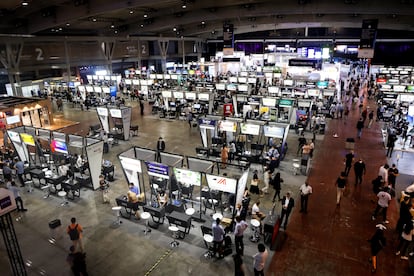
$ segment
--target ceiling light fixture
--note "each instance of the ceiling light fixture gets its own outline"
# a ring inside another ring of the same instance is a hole
[[[182,4],[182,9],[186,9],[187,8],[186,1],[183,1]]]
[[[205,21],[203,21],[200,23],[204,25],[205,23]]]
[[[144,26],[144,24],[141,24],[140,27],[143,28]]]
[[[114,28],[115,27],[114,23],[111,23],[111,26],[109,27]]]
[[[70,25],[70,23],[66,23],[66,26],[69,27]]]
[[[95,18],[93,18],[92,21],[95,22],[98,20]]]
[[[130,10],[129,13],[132,14],[135,12],[132,10]]]
[[[148,14],[144,14],[143,17],[146,18],[148,17]]]
[[[28,6],[29,4],[29,2],[25,0],[23,0],[21,3],[22,6]]]
[[[177,29],[175,26],[173,29],[174,32],[178,30]]]

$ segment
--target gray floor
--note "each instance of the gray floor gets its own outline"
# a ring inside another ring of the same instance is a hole
[[[143,221],[122,219],[122,224],[115,228],[113,224],[115,217],[111,207],[115,205],[115,198],[127,192],[127,183],[121,171],[117,155],[135,145],[154,149],[159,136],[164,137],[167,145],[166,151],[189,156],[195,156],[195,147],[201,145],[200,135],[197,128],[189,128],[186,121],[160,119],[150,113],[147,105],[145,117],[140,116],[136,102],[126,102],[133,107],[133,124],[139,124],[139,135],[112,147],[104,157],[112,161],[116,167],[116,180],[111,183],[110,195],[111,204],[103,204],[100,191],[82,190],[80,199],[70,202],[68,206],[60,206],[61,200],[54,195],[44,200],[41,191],[37,189],[32,193],[23,193],[23,199],[29,211],[25,213],[13,213],[14,223],[25,262],[29,264],[27,270],[29,275],[70,275],[69,268],[65,261],[70,243],[68,236],[63,232],[71,217],[76,217],[84,229],[84,246],[87,256],[88,275],[233,275],[233,261],[230,255],[221,260],[206,260],[203,255],[206,251],[198,223],[194,222],[190,234],[181,240],[178,248],[171,249],[170,244],[172,240],[167,221],[158,229],[146,235],[142,231],[145,227]],[[282,193],[291,190],[297,199],[298,187],[306,180],[304,175],[293,175],[292,159],[296,158],[297,136],[291,129],[288,140],[290,149],[279,169],[285,182],[282,187]],[[87,125],[98,123],[98,118],[95,110],[82,111],[64,105],[64,118],[81,122],[78,126],[66,130],[81,134],[87,132]],[[249,275],[253,275],[252,266],[252,256],[256,251],[257,244],[247,240],[252,230],[248,229],[245,238],[245,252],[244,261]],[[63,222],[63,228],[54,233],[58,237],[54,243],[50,242],[51,234],[47,223],[57,217]],[[11,275],[3,241],[0,241],[1,254],[0,259],[1,275]],[[271,193],[261,198],[263,212],[268,213],[272,208],[273,189],[269,188]],[[280,211],[280,204],[276,204],[276,214]],[[324,136],[317,136],[317,144]],[[311,133],[306,133],[307,138],[311,138]],[[261,167],[255,166],[258,170],[262,173]],[[145,186],[149,182],[145,177]],[[252,201],[258,197],[253,196]]]

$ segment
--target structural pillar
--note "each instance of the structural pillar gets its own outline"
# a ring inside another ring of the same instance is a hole
[[[168,49],[169,41],[165,39],[161,40],[162,39],[158,40],[158,44],[159,46],[160,52],[162,59],[162,69],[163,73],[166,73],[166,65],[167,53]]]
[[[6,248],[10,263],[12,271],[15,276],[26,276],[27,274],[26,268],[21,253],[16,234],[14,228],[13,221],[10,213],[6,213],[0,217],[0,228]]]
[[[21,84],[20,83],[20,76],[19,67],[20,59],[22,54],[23,46],[23,42],[15,44],[6,43],[6,51],[0,54],[0,61],[8,72],[9,79],[14,96],[23,96],[22,91],[20,85],[16,88],[16,84]]]
[[[111,75],[112,75],[113,71],[112,70],[112,59],[115,47],[115,42],[113,41],[105,41],[101,43],[101,48],[102,52],[106,59],[107,63],[108,69]]]

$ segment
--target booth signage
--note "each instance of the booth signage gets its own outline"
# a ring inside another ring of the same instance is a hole
[[[23,142],[24,143],[28,145],[35,146],[34,137],[32,135],[24,133],[20,133],[21,138]]]
[[[113,118],[122,118],[122,114],[120,109],[110,109],[110,113]]]
[[[316,65],[318,61],[315,59],[290,59],[288,63],[289,66],[309,67],[316,67]]]
[[[177,168],[173,168],[174,174],[178,182],[185,185],[194,186],[201,186],[201,174],[200,172],[196,172],[189,170],[181,169]]]
[[[97,113],[101,116],[108,116],[108,110],[107,108],[97,107]]]
[[[199,120],[199,125],[212,126],[214,127],[216,124],[216,122],[217,121],[208,119],[202,118],[200,119]]]
[[[229,178],[212,175],[206,174],[206,177],[208,185],[211,190],[216,190],[231,193],[235,194],[237,185],[237,180]]]
[[[259,135],[260,131],[260,125],[253,124],[241,123],[241,132],[242,134],[255,135]]]
[[[397,93],[384,93],[384,98],[393,99],[397,99],[398,95]]]
[[[284,136],[284,132],[286,130],[282,127],[272,126],[264,126],[264,135],[267,137],[281,138],[281,140]]]
[[[279,99],[278,104],[280,106],[293,106],[293,100],[285,99]]]
[[[0,216],[1,216],[14,210],[17,208],[16,203],[14,199],[13,192],[3,188],[0,188]]]
[[[122,166],[126,169],[137,171],[137,172],[142,173],[141,165],[141,161],[139,160],[126,157],[124,157],[120,156],[119,158],[121,161]]]
[[[219,129],[224,132],[236,132],[237,128],[237,124],[236,122],[228,121],[220,121],[219,124]]]
[[[11,141],[14,142],[21,143],[21,141],[18,133],[13,131],[7,131],[7,133]]]
[[[145,162],[147,166],[148,174],[152,176],[156,176],[162,178],[168,179],[169,177],[169,169],[167,165],[159,164],[161,163],[151,162]]]

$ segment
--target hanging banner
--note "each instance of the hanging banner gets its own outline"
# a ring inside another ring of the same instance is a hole
[[[97,107],[97,109],[98,117],[101,123],[103,130],[107,133],[109,133],[109,118],[108,109],[105,107]]]
[[[206,174],[207,183],[210,189],[212,190],[216,190],[230,193],[235,194],[236,192],[237,180],[229,178],[213,175]]]
[[[103,141],[99,141],[95,143],[87,146],[86,148],[86,152],[89,166],[93,188],[95,190],[99,188],[100,188],[99,180],[99,176],[101,173],[102,158],[103,152]]]
[[[122,121],[123,125],[124,139],[125,141],[129,140],[130,131],[131,121],[131,107],[121,108],[122,114]]]
[[[121,156],[119,156],[120,161],[121,165],[129,183],[133,183],[136,188],[137,186],[139,193],[138,191],[139,194],[141,190],[139,180],[138,173],[141,173],[142,171],[141,165],[141,161],[139,160]]]
[[[360,43],[358,51],[358,58],[373,58],[374,56],[375,41],[376,39],[378,23],[378,19],[367,19],[363,20],[362,25]]]

